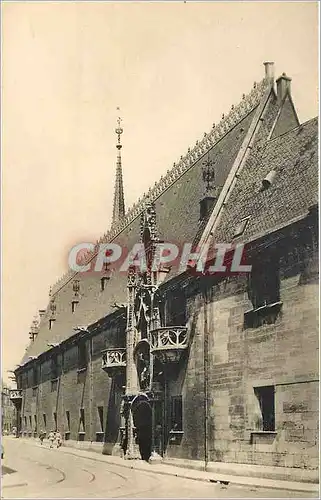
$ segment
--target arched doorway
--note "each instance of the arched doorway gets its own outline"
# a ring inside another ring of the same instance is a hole
[[[139,395],[133,400],[132,405],[132,411],[134,423],[137,433],[137,440],[139,447],[140,454],[142,459],[148,461],[151,455],[152,447],[152,409],[147,396],[143,395]]]

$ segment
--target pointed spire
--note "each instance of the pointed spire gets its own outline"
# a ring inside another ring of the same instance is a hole
[[[114,197],[113,208],[113,212],[112,227],[114,227],[125,215],[124,189],[123,188],[122,165],[121,160],[121,152],[122,146],[120,138],[123,131],[121,127],[121,119],[122,118],[118,117],[117,122],[117,127],[115,131],[118,137],[116,146],[117,150],[116,175]],[[116,109],[119,111],[119,108]]]

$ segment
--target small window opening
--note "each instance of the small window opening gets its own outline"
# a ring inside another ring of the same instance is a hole
[[[253,262],[251,273],[248,278],[248,293],[254,309],[257,309],[264,306],[274,304],[280,301],[280,287],[279,264],[279,259],[270,256],[268,257],[259,259]]]
[[[53,355],[51,359],[51,378],[53,379],[57,379],[58,377],[58,357],[57,355]]]
[[[168,299],[166,305],[166,326],[185,326],[187,322],[187,302],[185,294],[182,290],[176,290],[172,296],[168,296]]]
[[[45,412],[43,415],[43,421],[45,429],[46,429],[47,425],[47,420]]]
[[[86,343],[87,342],[83,341],[78,344],[78,369],[81,370],[85,369],[87,366],[87,350]]]
[[[55,392],[57,390],[58,386],[58,379],[54,379],[52,380],[51,381],[51,392]]]
[[[183,429],[183,424],[182,403],[182,396],[175,396],[171,398],[171,430],[176,431],[182,431]]]
[[[53,413],[54,421],[54,431],[57,431],[57,413],[55,412]]]
[[[85,430],[85,411],[82,407],[82,409],[80,409],[80,413],[79,428],[79,440],[84,440]]]
[[[100,431],[104,432],[104,410],[103,412],[104,408],[102,406],[98,406],[98,411],[100,427]]]
[[[33,387],[37,386],[38,384],[38,371],[37,367],[34,367],[33,370],[32,375],[32,379]]]
[[[264,431],[275,431],[275,390],[274,386],[267,386],[261,387],[254,388],[254,391],[259,403],[261,414],[262,419],[261,430]]]

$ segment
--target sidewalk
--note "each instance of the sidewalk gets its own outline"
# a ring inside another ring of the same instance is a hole
[[[3,472],[2,471],[1,478],[1,489],[26,486],[27,484],[26,480],[17,472],[15,472],[8,474],[3,474]]]
[[[116,465],[120,467],[151,472],[157,474],[180,477],[182,478],[217,483],[230,484],[255,487],[302,492],[319,493],[319,485],[311,482],[293,481],[279,479],[281,474],[275,474],[270,479],[262,476],[258,477],[248,475],[253,467],[258,467],[263,473],[263,469],[271,469],[270,473],[274,473],[274,467],[245,466],[239,464],[224,464],[220,463],[221,469],[220,473],[215,470],[215,463],[209,464],[209,469],[206,471],[188,467],[184,468],[182,463],[180,467],[167,461],[147,463],[141,460],[125,460],[121,457],[100,454],[95,451],[91,451],[85,450],[79,447],[72,447],[70,442],[69,446],[64,446],[59,449],[60,452],[88,459],[99,462]],[[18,438],[34,446],[41,446],[35,439]],[[235,471],[239,465],[238,472],[244,471],[244,475],[235,474]],[[192,465],[190,461],[186,461],[186,465]],[[260,471],[256,469],[252,471],[256,474]],[[200,461],[200,467],[205,465]]]

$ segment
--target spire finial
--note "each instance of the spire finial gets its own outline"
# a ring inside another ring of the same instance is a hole
[[[118,115],[117,122],[117,126],[115,131],[118,137],[116,147],[118,151],[117,157],[116,170],[116,176],[114,196],[113,211],[112,227],[114,227],[125,215],[124,190],[123,189],[122,166],[121,155],[121,150],[122,146],[121,141],[121,134],[123,133],[123,129],[121,126],[122,119],[119,115],[120,109],[121,108],[117,107]]]
[[[116,133],[118,137],[117,146],[116,144],[117,149],[121,149],[122,147],[120,140],[121,134],[123,133],[123,129],[121,126],[121,124],[122,120],[120,116],[118,116],[117,121],[117,126],[115,130]],[[120,108],[118,107],[117,106],[117,111],[120,112]]]

